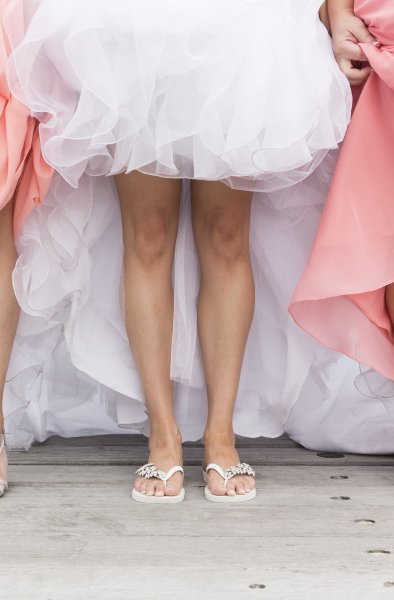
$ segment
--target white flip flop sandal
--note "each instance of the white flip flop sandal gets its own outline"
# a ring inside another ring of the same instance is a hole
[[[226,489],[229,480],[236,476],[243,475],[248,475],[254,478],[256,477],[255,472],[249,464],[245,463],[241,463],[232,466],[224,470],[224,469],[215,463],[209,463],[203,473],[204,481],[208,483],[208,474],[210,470],[213,470],[219,474],[224,480]],[[255,488],[251,491],[245,494],[238,494],[233,496],[225,495],[221,496],[213,494],[209,489],[207,485],[205,488],[205,497],[208,501],[216,503],[225,503],[244,502],[249,501],[255,498],[257,494]]]
[[[175,466],[167,472],[161,471],[157,469],[156,465],[152,463],[149,463],[139,468],[136,472],[136,475],[144,477],[146,479],[156,478],[164,482],[165,487],[167,486],[167,482],[175,473],[180,472],[184,476],[184,469],[180,466]],[[140,492],[133,488],[132,497],[137,502],[149,504],[175,504],[183,501],[185,496],[185,490],[182,486],[180,493],[176,496],[170,496],[166,495],[162,496],[149,496]]]

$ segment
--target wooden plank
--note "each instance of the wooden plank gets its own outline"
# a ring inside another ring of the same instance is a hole
[[[331,569],[315,569],[311,572],[294,568],[285,571],[282,566],[272,571],[263,562],[258,568],[243,564],[230,568],[225,565],[220,548],[215,547],[217,553],[213,558],[214,567],[207,569],[196,566],[182,568],[174,562],[169,568],[156,566],[152,568],[138,565],[131,561],[120,566],[104,563],[105,556],[98,566],[79,566],[79,554],[72,563],[50,565],[43,569],[20,562],[24,577],[17,576],[12,583],[9,577],[3,578],[4,568],[0,567],[0,581],[3,597],[21,600],[194,600],[253,600],[257,599],[280,600],[314,600],[318,598],[325,600],[385,600],[392,597],[393,590],[384,587],[390,568],[382,566],[373,573],[353,573],[346,571],[338,560],[338,571]],[[266,589],[250,589],[255,584],[265,585]]]
[[[92,524],[92,514],[99,515],[100,531],[96,531],[96,536],[121,530],[122,535],[135,534],[149,536],[153,535],[146,522],[147,514],[157,536],[173,535],[174,526],[178,537],[225,537],[229,534],[226,525],[234,519],[240,519],[239,525],[232,525],[230,534],[234,537],[287,537],[291,534],[301,536],[307,532],[310,537],[325,535],[332,537],[382,537],[394,544],[394,515],[392,509],[392,496],[391,469],[382,468],[376,469],[364,468],[350,473],[349,480],[331,480],[330,468],[295,467],[258,469],[259,496],[253,503],[223,507],[207,503],[203,498],[203,484],[200,471],[194,467],[188,469],[186,478],[187,496],[186,502],[177,507],[166,507],[164,522],[162,510],[155,507],[143,507],[130,501],[131,478],[129,469],[124,467],[64,467],[61,471],[54,467],[13,467],[10,492],[1,503],[2,514],[7,516],[2,525],[2,532],[12,537],[18,517],[28,506],[29,518],[18,524],[18,533],[40,535],[42,529],[52,532],[75,520],[78,513],[78,535],[88,534]],[[360,519],[375,520],[374,524],[369,526],[355,522]],[[348,501],[332,500],[341,496],[350,497]],[[287,529],[283,527],[283,518],[287,523]]]
[[[243,505],[216,506],[205,501],[200,467],[189,465],[186,470],[187,499],[180,505],[163,507],[142,506],[131,501],[130,494],[134,467],[145,452],[145,440],[111,437],[68,441],[56,439],[34,448],[31,453],[12,453],[10,493],[1,501],[0,583],[1,597],[19,600],[201,600],[251,600],[257,598],[272,600],[377,600],[394,596],[394,587],[384,587],[394,580],[394,530],[392,458],[348,456],[337,459],[320,457],[282,439],[258,444],[244,440],[242,455],[260,460],[257,470],[259,493],[256,501]],[[190,443],[185,450],[189,463],[201,457],[202,446]]]
[[[23,464],[38,465],[42,464],[57,465],[126,465],[136,466],[143,464],[149,458],[146,444],[142,446],[133,444],[129,446],[98,445],[76,446],[69,445],[61,446],[52,445],[35,446],[28,453],[17,451],[10,452],[10,464]],[[346,455],[331,453],[318,453],[298,447],[291,448],[283,447],[256,447],[250,446],[241,448],[241,459],[254,465],[329,465],[333,466],[348,465],[366,466],[371,465],[394,466],[394,456],[386,456]],[[203,458],[203,450],[201,446],[185,446],[184,451],[184,460],[186,465],[201,465]]]
[[[0,581],[4,597],[38,599],[146,599],[175,600],[208,598],[212,600],[257,598],[307,600],[318,595],[325,600],[367,600],[385,598],[394,592],[383,585],[393,577],[393,554],[369,554],[370,549],[394,552],[394,517],[392,513],[393,490],[391,469],[363,467],[343,468],[349,480],[331,479],[332,468],[328,467],[270,467],[258,469],[260,492],[257,501],[247,505],[217,506],[207,503],[202,497],[202,485],[199,469],[188,468],[188,497],[184,504],[164,509],[138,505],[130,500],[129,469],[125,467],[53,467],[14,466],[11,493],[1,502],[2,526]],[[359,518],[373,518],[377,522],[370,526],[355,523]],[[351,501],[331,501],[331,495],[351,495]],[[254,584],[266,585],[267,589],[248,587]]]
[[[95,447],[100,446],[146,446],[147,438],[142,435],[123,434],[117,435],[90,436],[75,438],[64,438],[57,436],[52,436],[45,442],[35,446],[40,448],[52,446],[63,447],[71,446],[75,447],[82,446],[91,446]],[[276,447],[299,448],[300,446],[285,435],[275,438],[248,438],[237,436],[237,445],[241,447]],[[200,440],[195,442],[185,442],[184,447],[203,447]]]

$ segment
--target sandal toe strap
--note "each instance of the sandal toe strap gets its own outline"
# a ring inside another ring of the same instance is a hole
[[[178,465],[172,467],[169,471],[165,472],[158,469],[154,463],[147,463],[141,467],[136,471],[136,475],[149,479],[156,478],[161,480],[166,484],[169,479],[176,473],[179,472],[183,475],[184,471],[182,467]]]
[[[236,476],[242,475],[246,475],[251,476],[255,478],[256,476],[255,472],[251,466],[247,463],[240,463],[233,465],[226,469],[224,469],[215,463],[207,464],[206,470],[207,474],[211,469],[215,471],[225,480],[226,484],[231,479]]]

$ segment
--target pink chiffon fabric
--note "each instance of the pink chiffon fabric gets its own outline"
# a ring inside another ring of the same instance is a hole
[[[4,21],[7,17],[8,0],[0,0],[0,211],[13,197],[15,201],[14,222],[14,232],[16,237],[20,233],[22,225],[32,208],[42,201],[50,185],[53,170],[47,164],[42,157],[37,122],[30,114],[29,109],[22,104],[11,95],[7,84],[6,69],[7,59],[11,50],[4,26]],[[12,22],[7,22],[7,29],[19,27],[14,17]],[[21,25],[24,19],[20,19]]]
[[[394,379],[394,343],[393,330],[385,305],[385,286],[394,280],[394,0],[355,0],[355,11],[366,23],[372,33],[381,44],[381,48],[363,43],[362,47],[374,71],[361,94],[343,147],[309,262],[291,303],[290,311],[299,325],[329,347],[341,352],[376,370],[389,379]]]

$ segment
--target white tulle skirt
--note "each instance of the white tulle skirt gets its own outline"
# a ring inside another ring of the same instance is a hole
[[[20,255],[14,275],[14,286],[23,310],[10,368],[5,403],[9,441],[13,447],[28,447],[35,440],[43,440],[55,433],[67,436],[119,431],[150,433],[142,390],[125,331],[121,288],[123,248],[119,204],[112,178],[83,176],[76,190],[57,175],[44,205],[32,213],[17,244]],[[300,418],[290,421],[292,436],[308,446],[305,430],[308,419],[308,408],[352,403],[352,410],[361,397],[353,385],[359,366],[322,348],[294,325],[288,313],[287,307],[308,255],[318,222],[335,158],[328,156],[320,167],[307,179],[292,187],[269,194],[255,194],[252,207],[251,248],[256,287],[256,310],[247,347],[234,419],[235,431],[244,436],[278,436],[285,430],[294,405],[304,404]],[[180,227],[174,265],[175,310],[172,367],[177,418],[185,440],[199,439],[203,432],[207,405],[196,323],[196,306],[199,284],[199,271],[191,226],[189,185],[184,182]],[[326,448],[350,446],[355,439],[342,434],[343,429],[329,428],[334,439],[316,439],[309,447]],[[316,436],[316,430],[310,425],[307,432]]]
[[[186,3],[182,0],[145,0],[141,2],[126,0],[12,0],[14,14],[23,10],[27,32],[23,40],[14,40],[15,50],[9,71],[12,91],[43,119],[41,133],[44,155],[72,186],[76,186],[83,174],[98,176],[136,170],[166,177],[225,180],[232,186],[255,191],[270,191],[305,178],[343,138],[349,116],[348,87],[333,58],[329,38],[317,14],[323,0],[199,0]]]
[[[321,0],[202,0],[185,4],[182,0],[147,0],[143,3],[126,0],[12,0],[8,19],[23,12],[28,32],[23,39],[13,39],[14,51],[9,67],[9,80],[14,93],[28,105],[41,122],[41,139],[45,157],[59,171],[44,205],[31,215],[18,242],[20,256],[14,275],[15,290],[23,311],[9,372],[5,404],[10,445],[23,448],[56,432],[67,436],[114,431],[123,426],[129,431],[148,433],[148,422],[140,381],[126,336],[122,305],[122,234],[118,199],[111,174],[137,169],[148,174],[184,178],[180,225],[174,265],[175,312],[171,375],[175,385],[176,415],[185,439],[198,439],[202,435],[206,413],[206,394],[196,323],[199,270],[190,219],[189,179],[225,180],[231,186],[254,191],[250,240],[256,288],[256,309],[246,351],[234,420],[235,432],[247,436],[279,436],[290,422],[293,437],[308,446],[304,425],[309,405],[332,406],[352,398],[353,405],[362,396],[353,385],[359,366],[323,349],[294,325],[288,314],[287,307],[307,259],[335,162],[335,149],[345,133],[351,104],[349,87],[335,64],[328,35],[317,17]],[[351,446],[354,440],[341,433],[315,447]],[[301,418],[290,420],[299,405],[304,406]]]

